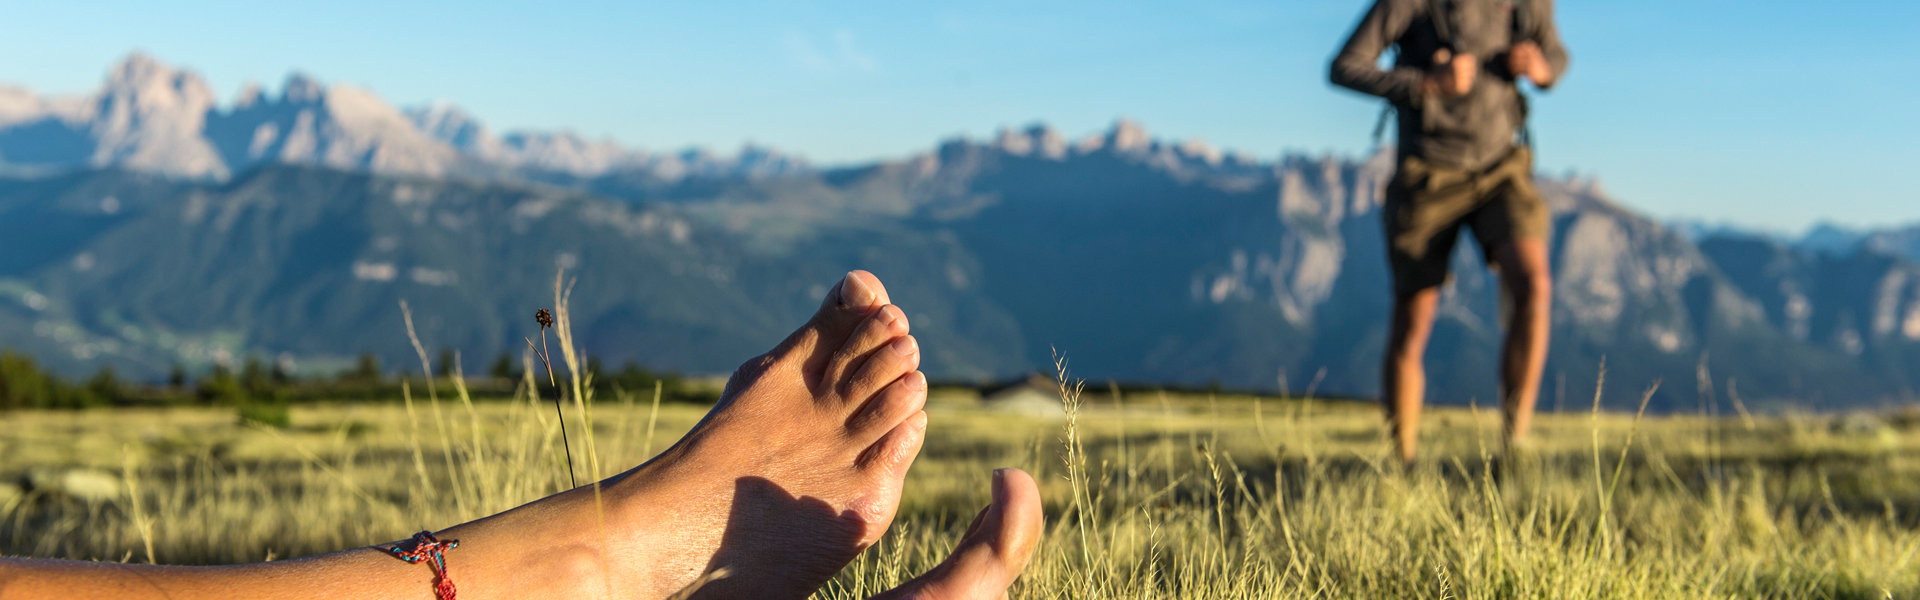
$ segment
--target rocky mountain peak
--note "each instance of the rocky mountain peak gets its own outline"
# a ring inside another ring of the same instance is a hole
[[[501,138],[502,157],[515,163],[544,170],[581,175],[588,175],[605,172],[631,164],[636,159],[635,155],[611,140],[589,140],[572,131],[547,132],[515,131]],[[471,142],[475,144],[486,143],[484,139]]]
[[[395,135],[403,135],[409,137],[426,137],[405,114],[369,90],[351,85],[336,85],[325,89],[323,103],[335,119],[388,129]]]
[[[1035,122],[1022,129],[1002,128],[991,145],[1000,151],[1015,155],[1026,156],[1030,155],[1053,159],[1063,158],[1067,154],[1068,144],[1065,138],[1047,124]]]
[[[202,114],[214,106],[214,96],[210,88],[200,76],[190,71],[178,70],[142,52],[133,52],[112,67],[100,93],[102,104],[123,103],[142,111],[181,109],[198,111]]]
[[[0,85],[0,125],[20,120],[27,117],[36,116],[43,111],[43,101],[27,90],[15,87]]]
[[[439,101],[427,105],[404,109],[404,113],[421,130],[431,136],[464,151],[476,149],[491,137],[487,129],[479,120],[462,108],[450,102]]]
[[[316,79],[304,73],[297,71],[288,75],[282,85],[282,102],[296,104],[310,104],[317,103],[323,100],[326,94],[326,87]]]
[[[233,110],[243,110],[269,102],[264,90],[257,82],[247,81],[236,96],[233,105]]]
[[[1033,144],[1031,139],[1026,133],[1010,129],[1003,128],[999,132],[993,144],[995,148],[1007,153],[1017,155],[1025,155],[1031,153],[1033,149]]]
[[[1128,118],[1120,118],[1112,125],[1107,134],[1106,139],[1107,146],[1118,152],[1146,151],[1152,147],[1152,138],[1143,125],[1136,121]]]
[[[93,165],[121,165],[188,177],[224,176],[228,171],[212,146],[199,134],[216,102],[209,86],[195,73],[175,69],[142,52],[134,52],[114,66],[94,102],[95,110],[88,128],[96,144],[87,161]]]
[[[1177,147],[1180,154],[1185,158],[1201,161],[1211,166],[1216,166],[1222,163],[1224,159],[1224,155],[1222,151],[1201,139],[1196,138],[1183,141]]]
[[[1066,155],[1068,148],[1067,140],[1057,131],[1051,127],[1044,124],[1037,123],[1026,128],[1026,134],[1033,142],[1042,156],[1053,159],[1059,159]]]
[[[135,90],[155,85],[169,85],[175,80],[177,72],[170,66],[141,51],[135,51],[124,57],[110,69],[106,86],[110,89],[122,89]]]
[[[1869,233],[1828,222],[1822,221],[1809,228],[1795,243],[1800,248],[1817,252],[1836,253],[1843,253],[1861,245],[1869,237]]]

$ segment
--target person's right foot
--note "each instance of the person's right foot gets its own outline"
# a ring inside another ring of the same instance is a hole
[[[685,437],[653,460],[602,482],[598,497],[589,485],[442,533],[441,538],[462,538],[463,549],[448,555],[456,570],[465,548],[520,549],[529,579],[558,577],[581,584],[580,594],[633,598],[667,598],[698,582],[693,598],[806,598],[885,532],[898,507],[903,479],[924,438],[926,378],[916,370],[921,356],[905,317],[873,275],[856,270],[830,292],[813,318],[772,350],[745,363],[729,381],[718,403]]]
[[[642,545],[630,545],[630,563],[649,575],[630,582],[659,593],[679,590],[715,569],[727,568],[729,576],[704,583],[694,597],[798,598],[808,596],[886,531],[898,506],[903,478],[923,442],[926,378],[916,370],[921,355],[902,311],[890,304],[885,289],[870,273],[850,272],[828,296],[812,320],[767,354],[747,361],[730,380],[717,406],[677,444],[646,465],[614,479],[611,488],[637,487],[625,504],[638,509],[636,525],[658,535]]]

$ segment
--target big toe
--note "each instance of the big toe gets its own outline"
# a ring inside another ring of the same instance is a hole
[[[816,312],[806,325],[797,330],[776,348],[776,354],[797,354],[808,357],[810,363],[824,363],[831,350],[839,349],[854,332],[864,318],[891,302],[888,292],[875,275],[863,270],[854,270],[846,274],[825,296]]]
[[[935,568],[896,589],[882,593],[874,598],[888,600],[967,600],[1004,598],[1011,585],[1030,560],[1039,542],[1044,521],[1037,485],[1031,476],[1021,470],[1008,468],[995,471],[992,503],[977,516],[959,544],[948,558]]]
[[[847,273],[837,287],[822,300],[822,313],[831,308],[858,310],[862,316],[874,309],[891,302],[886,289],[875,275],[865,270],[855,270]]]

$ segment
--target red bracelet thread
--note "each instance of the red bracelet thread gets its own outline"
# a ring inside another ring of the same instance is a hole
[[[426,560],[435,577],[435,594],[437,600],[455,600],[456,589],[447,572],[444,555],[444,551],[456,548],[459,544],[458,540],[440,541],[430,530],[417,533],[408,541],[388,549],[388,553],[411,564]]]

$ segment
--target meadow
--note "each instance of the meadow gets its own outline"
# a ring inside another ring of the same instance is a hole
[[[1292,398],[1086,391],[1067,386],[1068,408],[1059,414],[996,410],[965,389],[936,390],[930,401],[931,427],[893,530],[817,596],[855,599],[894,585],[939,561],[986,497],[992,467],[1024,467],[1042,482],[1049,530],[1039,555],[1013,591],[1018,598],[1920,598],[1920,434],[1898,419],[1842,419],[1814,415],[1719,418],[1582,412],[1543,415],[1535,449],[1521,461],[1498,459],[1498,414],[1467,409],[1431,410],[1422,466],[1409,474],[1389,468],[1377,412],[1370,404]],[[411,389],[406,402],[294,407],[286,428],[244,422],[231,409],[189,408],[11,412],[0,417],[0,510],[0,554],[196,565],[281,558],[383,542],[502,510],[560,489],[567,481],[552,404],[524,396],[473,401],[443,382],[430,398]],[[664,448],[703,414],[705,406],[655,402],[637,392],[570,406],[577,465],[583,475],[615,473]]]

